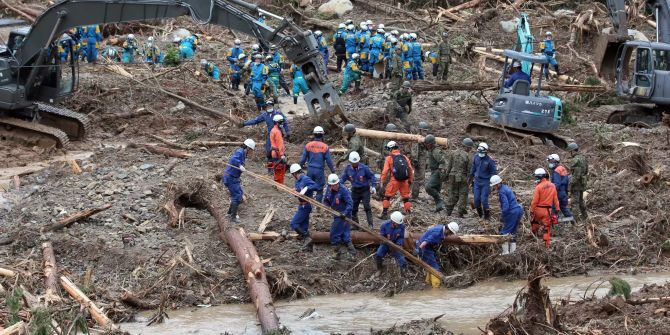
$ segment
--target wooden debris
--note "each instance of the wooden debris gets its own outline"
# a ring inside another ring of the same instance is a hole
[[[243,142],[219,141],[194,141],[189,143],[189,145],[193,147],[209,147],[228,146],[240,146],[244,143]]]
[[[70,159],[69,164],[73,173],[76,174],[80,174],[83,172],[81,168],[76,161],[77,160],[71,160]]]
[[[149,115],[154,114],[145,108],[140,108],[135,111],[131,112],[117,114],[113,114],[107,115],[102,116],[102,120],[114,119],[125,118],[134,118],[146,115]]]
[[[44,277],[45,292],[44,299],[47,305],[54,303],[60,302],[61,300],[58,287],[58,271],[52,244],[52,243],[48,241],[43,243],[42,242],[42,247],[44,263],[43,267],[44,269]]]
[[[15,276],[16,274],[17,273],[13,271],[8,269],[2,268],[0,268],[0,276],[5,277],[7,277],[11,278]]]
[[[85,308],[87,308],[92,317],[103,329],[108,330],[115,330],[120,328],[112,322],[104,313],[101,309],[94,304],[80,289],[65,276],[60,276],[60,282],[62,286],[68,293],[68,294]]]
[[[625,301],[629,304],[634,305],[641,305],[649,303],[665,301],[670,301],[670,296],[666,296],[668,297],[656,297],[646,298],[633,300],[629,300]]]
[[[471,1],[463,3],[459,5],[452,7],[448,8],[446,11],[450,13],[455,13],[462,10],[474,7],[480,4],[484,0],[471,0]]]
[[[68,227],[72,224],[78,221],[86,219],[96,214],[106,210],[112,207],[112,204],[107,204],[101,207],[88,209],[78,212],[70,216],[60,220],[53,224],[45,226],[41,229],[42,232],[53,231],[58,230],[65,227]]]
[[[127,290],[119,299],[123,303],[129,306],[143,310],[147,310],[154,309],[158,308],[158,304],[144,301],[140,299]]]
[[[435,83],[428,81],[420,81],[413,84],[412,90],[417,93],[439,91],[474,91],[497,90],[499,89],[497,81],[456,82],[442,83]],[[562,84],[546,83],[542,85],[543,91],[597,93],[603,93],[607,92],[607,87],[600,85],[578,85]],[[531,83],[531,90],[534,90],[538,88],[537,82]],[[491,70],[497,73],[500,73],[500,71],[486,67],[483,69]]]
[[[182,159],[194,156],[189,152],[181,150],[176,150],[158,146],[146,144],[130,143],[129,142],[128,147],[135,147],[147,150],[149,152],[154,154],[163,155],[167,157],[182,158]]]
[[[193,149],[193,147],[188,145],[184,145],[179,143],[177,143],[156,135],[150,134],[149,136],[169,146],[185,150],[189,150]]]
[[[505,62],[505,57],[494,54],[500,49],[494,49],[490,51],[486,51],[486,48],[478,47],[474,47],[473,51],[479,54],[486,56],[487,58],[495,60],[501,62]],[[573,83],[578,81],[574,78],[570,77],[566,75],[561,75],[557,77],[559,81]],[[533,72],[539,75],[543,75],[541,66],[533,66]],[[553,70],[549,70],[549,74],[556,76],[556,72]]]
[[[425,137],[417,134],[397,133],[389,132],[367,129],[360,128],[356,128],[356,134],[362,137],[367,138],[384,139],[400,141],[409,142],[423,142],[424,138]],[[436,144],[444,146],[448,146],[448,139],[440,137],[436,137]]]
[[[36,17],[27,13],[23,10],[13,6],[9,4],[6,0],[2,0],[1,2],[5,8],[17,14],[32,23],[36,20]]]
[[[621,206],[619,207],[613,211],[608,215],[606,216],[606,220],[611,221],[613,220],[615,215],[619,212],[624,209],[624,206]]]
[[[273,205],[266,213],[259,226],[257,230],[259,234],[260,233],[262,233],[266,230],[267,225],[272,219],[276,211],[276,209]]]
[[[21,321],[17,323],[1,331],[0,330],[0,335],[24,335],[28,334],[28,332],[27,325],[22,321]]]

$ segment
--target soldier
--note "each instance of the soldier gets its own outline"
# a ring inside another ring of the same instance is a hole
[[[414,181],[412,185],[412,199],[417,199],[423,186],[425,178],[425,169],[427,152],[431,150],[427,148],[428,143],[424,141],[424,143],[413,143],[411,147],[411,156],[412,164],[415,170]],[[419,135],[426,136],[429,130],[429,126],[427,122],[421,121],[418,125]]]
[[[450,44],[448,40],[448,32],[442,32],[442,40],[438,43],[436,52],[437,54],[438,62],[433,65],[433,76],[439,80],[446,81],[448,80],[449,67],[451,60],[451,48]]]
[[[446,160],[443,152],[436,144],[436,139],[434,135],[428,135],[425,137],[424,144],[428,152],[428,166],[431,171],[431,175],[429,180],[425,187],[426,192],[434,199],[436,206],[435,213],[445,209],[445,204],[440,194],[442,181],[446,175],[444,171],[446,167]]]
[[[451,215],[455,206],[457,206],[459,217],[463,217],[467,213],[468,189],[469,182],[468,182],[472,161],[469,153],[474,145],[474,142],[469,138],[465,138],[462,143],[466,150],[457,149],[450,152],[446,161],[446,166],[444,170],[444,174],[447,184],[447,215]]]
[[[390,86],[391,92],[395,92],[399,90],[404,80],[404,73],[402,55],[402,47],[396,46],[393,51],[388,61],[388,65],[390,74]]]
[[[391,117],[398,119],[402,124],[405,131],[410,132],[410,127],[408,117],[412,110],[412,96],[411,85],[409,81],[404,81],[401,89],[392,93],[392,100],[389,101],[387,105],[386,112]]]
[[[579,153],[579,146],[575,143],[570,143],[567,148],[571,155],[572,159],[569,165],[571,176],[569,187],[569,191],[571,200],[571,208],[574,215],[575,213],[575,218],[579,220],[584,220],[588,218],[587,210],[584,201],[583,195],[587,185],[588,171],[588,163],[585,157]],[[581,216],[577,214],[576,209],[579,209]]]
[[[348,149],[344,156],[336,162],[336,167],[339,168],[340,164],[346,161],[349,157],[352,152],[357,152],[360,158],[360,161],[367,165],[367,160],[365,154],[365,148],[361,139],[356,133],[356,127],[352,124],[347,124],[344,128],[345,135],[347,139],[347,145]]]

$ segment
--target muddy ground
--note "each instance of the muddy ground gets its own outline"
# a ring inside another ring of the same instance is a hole
[[[86,141],[73,144],[71,151],[91,152],[94,156],[78,161],[84,173],[74,175],[67,162],[55,163],[45,170],[20,177],[20,186],[0,194],[0,235],[15,242],[0,248],[0,265],[20,272],[19,282],[32,294],[43,295],[41,239],[52,241],[59,270],[83,288],[116,321],[131,320],[137,309],[120,303],[120,297],[126,290],[150,303],[162,302],[169,308],[249,301],[242,273],[230,249],[218,237],[218,225],[207,212],[186,208],[182,228],[169,227],[163,207],[167,184],[196,178],[217,179],[234,148],[226,147],[193,150],[189,159],[168,158],[134,147],[130,143],[158,143],[153,134],[185,145],[194,140],[240,141],[249,136],[263,143],[263,126],[240,129],[232,124],[156,92],[150,86],[159,86],[209,107],[246,119],[256,116],[249,98],[196,74],[197,60],[203,56],[225,66],[224,52],[234,37],[227,31],[216,27],[202,28],[180,18],[165,25],[162,29],[187,28],[208,35],[194,62],[187,62],[174,71],[153,77],[166,69],[153,69],[141,64],[124,66],[126,70],[149,86],[141,86],[102,67],[82,64],[79,91],[62,105],[90,117],[94,128]],[[670,237],[667,215],[670,198],[667,175],[670,158],[667,126],[642,129],[604,123],[608,112],[598,105],[619,101],[610,95],[560,94],[573,121],[563,124],[560,134],[576,139],[590,164],[587,204],[592,218],[584,223],[559,227],[548,251],[530,234],[527,220],[520,230],[518,253],[500,258],[498,246],[444,248],[439,259],[447,275],[454,275],[445,285],[460,288],[491,277],[524,278],[537,266],[544,263],[553,277],[587,273],[592,271],[629,272],[659,271],[669,267],[660,245]],[[425,288],[423,271],[413,266],[409,276],[401,279],[393,265],[383,278],[373,278],[374,268],[370,256],[376,248],[362,245],[355,261],[333,261],[330,246],[317,245],[313,253],[302,253],[298,241],[256,242],[259,255],[264,259],[276,299],[345,292],[395,292]],[[459,144],[470,121],[487,119],[487,102],[495,98],[494,92],[438,92],[416,96],[411,120],[414,125],[421,120],[431,123],[433,133]],[[488,143],[502,173],[527,209],[532,195],[532,170],[546,164],[545,157],[552,153],[567,154],[552,146],[529,146],[502,138],[474,138]],[[248,201],[241,206],[240,218],[246,231],[255,231],[269,208],[278,208],[267,230],[289,230],[288,223],[296,207],[296,200],[249,178],[242,178]],[[449,26],[455,35],[477,46],[510,47],[515,36],[501,31],[499,21],[512,19],[517,14],[509,9],[492,12],[485,7],[474,10],[473,19]],[[384,124],[385,93],[378,82],[366,79],[364,93],[350,93],[342,97],[348,117],[358,126],[381,129]],[[465,219],[432,214],[433,202],[423,191],[410,220],[409,231],[421,232],[431,225],[458,220],[463,234],[497,232],[498,223],[481,224],[471,212]],[[529,3],[524,9],[536,17],[533,31],[537,37],[550,28],[563,44],[567,42],[570,19],[553,16],[555,10],[567,7],[579,13],[585,6]],[[22,166],[64,153],[0,142],[0,168]],[[463,52],[453,67],[451,80],[496,80],[496,74],[476,71],[477,55]],[[110,203],[112,208],[66,229],[41,235],[39,228],[86,208],[97,207]],[[296,162],[315,122],[306,116],[291,119],[292,135],[288,150],[289,161]],[[559,44],[558,50],[563,71],[582,81],[591,76],[589,66]],[[328,231],[331,217],[317,211],[312,215],[312,230]],[[165,45],[172,37],[167,31],[146,29],[139,31],[141,41],[153,33]],[[589,57],[594,37],[587,34],[575,48],[579,54]],[[257,152],[246,167],[260,173],[265,171],[263,153]],[[650,169],[657,169],[661,177],[644,187],[637,180]],[[72,320],[79,310],[72,303],[58,310],[62,319]],[[328,129],[327,141],[333,147],[341,147],[338,129]],[[351,16],[356,22],[370,14],[369,8],[359,7]],[[16,284],[15,279],[0,278],[0,285],[11,290]],[[144,109],[151,114],[117,118]],[[10,315],[0,312],[1,323],[5,325]],[[294,108],[289,104],[278,106],[286,113]],[[241,37],[246,47],[253,43],[250,38]],[[488,67],[500,68],[500,64],[488,60]],[[401,22],[395,25],[411,27],[414,23]],[[186,263],[177,260],[191,254]],[[337,73],[329,76],[336,83]],[[595,15],[604,22],[603,13]],[[288,186],[294,181],[287,175]]]

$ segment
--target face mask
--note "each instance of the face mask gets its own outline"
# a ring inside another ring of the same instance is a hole
[[[273,108],[269,108],[265,111],[268,113],[272,113],[273,112]]]
[[[542,179],[536,179],[535,182],[535,184],[539,184],[541,180]]]
[[[482,158],[486,156],[486,154],[484,153],[480,153],[482,152],[478,153],[478,156]]]
[[[556,165],[553,163],[549,163],[548,167],[549,166],[552,170]]]

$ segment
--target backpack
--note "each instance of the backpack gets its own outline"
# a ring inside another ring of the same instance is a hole
[[[392,172],[395,179],[399,181],[404,181],[409,179],[409,165],[406,157],[401,154],[393,156],[393,167]]]

